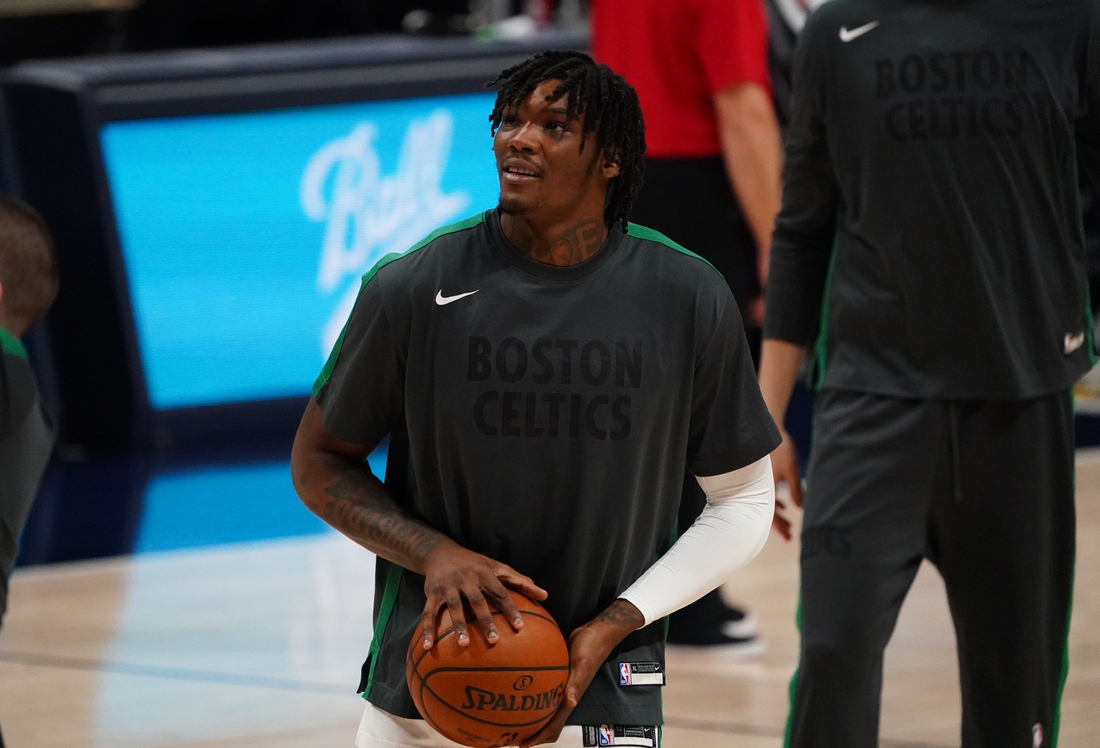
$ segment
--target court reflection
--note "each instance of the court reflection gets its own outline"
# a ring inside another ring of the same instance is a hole
[[[291,484],[289,470],[289,441],[268,445],[224,446],[216,449],[191,447],[172,451],[131,453],[87,458],[60,450],[51,464],[23,534],[17,566],[25,566],[279,538],[299,537],[325,533],[328,527],[300,503]],[[369,457],[370,468],[380,477],[384,475],[386,452],[384,444]]]
[[[313,729],[356,718],[363,704],[355,694],[361,664],[372,638],[374,555],[333,532],[309,538],[245,543],[214,549],[147,554],[133,567],[112,638],[102,654],[108,664],[98,683],[91,734],[93,746],[159,745],[170,735],[175,743],[210,741],[263,733]]]

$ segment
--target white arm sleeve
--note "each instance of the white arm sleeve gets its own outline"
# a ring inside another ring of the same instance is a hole
[[[666,553],[620,596],[637,607],[644,617],[647,625],[695,601],[724,582],[733,571],[747,563],[758,554],[767,540],[774,512],[775,490],[770,458],[766,456],[749,466],[721,475],[697,478],[707,497],[707,504],[700,516]]]

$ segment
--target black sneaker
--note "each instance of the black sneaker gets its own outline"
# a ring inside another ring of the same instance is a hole
[[[750,615],[742,611],[742,619],[720,621],[695,619],[691,617],[672,615],[670,619],[667,641],[670,646],[709,652],[713,654],[725,654],[737,656],[748,656],[762,652],[765,648],[765,641],[754,634],[746,636],[732,636],[725,630],[728,625],[744,625],[745,620],[754,625],[754,621],[748,620]]]
[[[721,630],[727,637],[738,639],[747,639],[757,636],[757,620],[755,615],[750,611],[734,606],[725,605],[725,613],[722,617]]]
[[[670,637],[667,643],[667,650],[682,654],[687,653],[705,653],[709,656],[713,655],[738,658],[754,656],[766,650],[766,642],[759,636],[743,637],[727,637],[721,630],[713,630],[707,631],[698,631],[693,635],[674,638]]]

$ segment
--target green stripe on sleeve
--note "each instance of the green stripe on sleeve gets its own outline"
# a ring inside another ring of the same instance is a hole
[[[348,324],[350,323],[350,314],[348,319],[345,323],[321,372],[315,381],[312,390],[312,394],[316,397],[320,391],[330,378],[334,369],[339,355],[341,351]],[[364,275],[359,290],[360,295],[368,280],[367,275],[372,277],[379,267],[381,260],[369,273]],[[389,257],[396,255],[386,255]]]
[[[359,294],[383,267],[395,261],[408,256],[421,249],[442,236],[478,226],[485,221],[486,213],[482,213],[461,221],[439,228],[404,252],[400,253],[391,253],[384,256],[366,273],[362,277]],[[315,398],[331,377],[340,354],[350,318],[349,316],[319,376],[315,381],[312,391]]]
[[[699,260],[705,263],[717,272],[719,272],[709,261],[697,254],[683,247],[659,232],[649,228],[632,223],[628,223],[627,235],[638,239],[647,240],[662,244],[676,251]]]

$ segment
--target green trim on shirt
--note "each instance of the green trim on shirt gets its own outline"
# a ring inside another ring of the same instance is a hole
[[[486,213],[481,213],[458,222],[441,227],[404,252],[398,253],[390,253],[381,258],[368,272],[363,275],[359,291],[360,294],[369,281],[385,266],[397,260],[408,256],[442,236],[475,227],[485,221]],[[341,350],[350,318],[347,320],[319,376],[315,381],[312,391],[315,398],[331,377]]]
[[[1077,232],[1079,240],[1087,255],[1088,244],[1084,220],[1084,201],[1080,185],[1079,165],[1077,144],[1075,140],[1071,140],[1069,144],[1070,149],[1069,158],[1069,166],[1073,174],[1073,183],[1079,186],[1075,194],[1076,200]],[[1095,366],[1098,361],[1095,336],[1094,319],[1090,289],[1086,279],[1083,290],[1083,303],[1085,314],[1085,321],[1086,349],[1090,365]]]
[[[369,651],[370,663],[367,685],[362,694],[364,699],[368,698],[373,684],[375,672],[386,628],[391,614],[394,608],[404,569],[391,561],[384,592]]]
[[[699,260],[705,263],[721,275],[721,274],[709,261],[697,254],[683,247],[659,232],[649,228],[633,223],[628,223],[627,231],[627,235],[638,239],[651,241],[659,243],[686,255]]]
[[[346,334],[347,326],[350,321],[350,314],[348,319],[345,323],[323,368],[312,388],[312,392],[315,398],[332,375]],[[396,254],[390,254],[385,257],[367,274],[363,276],[359,290],[360,295],[367,282],[368,276],[372,276],[387,259],[401,256]]]
[[[23,359],[27,358],[27,352],[24,346],[20,340],[12,335],[5,329],[0,326],[0,348],[5,353]]]
[[[1090,364],[1094,367],[1098,362],[1095,337],[1095,324],[1094,317],[1091,306],[1091,295],[1086,283],[1085,293],[1085,305],[1086,327],[1085,331],[1087,344],[1086,348]]]
[[[1072,616],[1073,598],[1072,592],[1075,582],[1075,569],[1071,576],[1070,587],[1071,591],[1069,609],[1067,615],[1061,665],[1051,729],[1050,748],[1057,748],[1060,728],[1062,700],[1069,669],[1069,642],[1070,624]]]
[[[829,295],[834,276],[835,263],[838,252],[838,235],[835,236],[831,255],[827,272],[821,307],[821,315],[818,335],[814,346],[815,354],[815,362],[813,382],[815,388],[820,387],[824,379],[827,355],[827,341],[829,329]]]
[[[1054,712],[1051,725],[1050,748],[1057,748],[1060,728],[1062,700],[1069,669],[1069,640],[1073,606],[1076,574],[1076,554],[1075,554],[1069,589],[1070,593],[1066,621],[1061,665],[1054,707]],[[1074,465],[1073,486],[1075,495],[1078,486],[1076,465]],[[1070,390],[1071,408],[1075,413],[1075,392]],[[1092,336],[1090,327],[1089,337],[1091,340]]]
[[[787,719],[785,724],[782,748],[790,748],[794,714],[794,704],[800,668],[796,668],[792,675],[788,685],[788,696],[789,706]],[[795,619],[797,629],[801,639],[802,631],[802,601],[800,592],[796,610]]]

